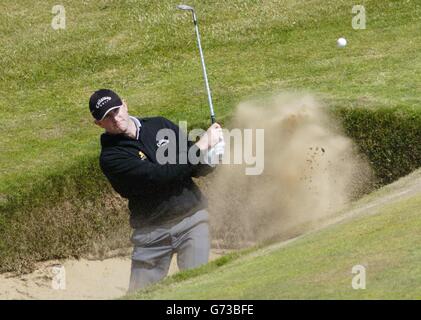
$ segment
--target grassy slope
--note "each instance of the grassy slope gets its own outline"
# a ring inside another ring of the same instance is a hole
[[[87,99],[93,90],[102,87],[112,87],[126,99],[134,114],[149,115],[162,114],[173,120],[188,120],[191,126],[205,126],[208,122],[208,111],[193,27],[189,16],[174,9],[175,4],[167,1],[125,0],[107,0],[61,1],[66,8],[67,30],[54,31],[50,26],[54,1],[4,0],[0,4],[0,94],[6,99],[0,99],[0,151],[0,270],[8,270],[28,261],[80,254],[91,239],[104,244],[114,229],[116,239],[127,240],[127,213],[120,210],[124,202],[104,206],[103,197],[109,196],[106,203],[116,202],[97,165],[99,129],[93,126],[87,108]],[[419,36],[421,5],[414,0],[398,1],[367,0],[359,3],[366,5],[368,17],[368,30],[356,31],[351,29],[352,5],[346,0],[221,1],[190,1],[198,10],[203,43],[218,119],[223,122],[229,118],[237,101],[251,95],[290,89],[306,89],[319,93],[332,106],[396,107],[419,108],[416,89],[421,85],[420,71],[421,65]],[[344,50],[336,49],[335,40],[342,35],[348,39],[350,45]]]
[[[162,114],[174,120],[187,119],[191,125],[206,125],[207,111],[199,60],[190,17],[173,9],[175,4],[165,1],[152,4],[148,1],[62,1],[67,13],[67,30],[55,32],[50,26],[53,1],[19,1],[3,0],[0,5],[0,56],[3,71],[0,75],[0,94],[7,98],[0,101],[2,115],[0,131],[0,200],[11,194],[16,194],[51,172],[61,172],[82,159],[95,157],[98,151],[98,129],[92,126],[87,109],[87,99],[92,91],[100,87],[112,87],[125,97],[134,113],[143,115]],[[323,1],[243,1],[191,2],[199,11],[203,41],[218,118],[222,120],[229,116],[236,102],[245,96],[291,88],[302,88],[319,92],[335,105],[394,106],[416,106],[419,101],[416,90],[421,84],[419,75],[421,67],[419,32],[421,7],[416,1],[362,1],[368,12],[368,30],[356,31],[351,29],[351,4],[347,0]],[[333,44],[341,34],[349,40],[348,49],[340,51]]]
[[[247,254],[235,259],[225,258],[229,261],[218,268],[215,263],[192,272],[178,275],[178,278],[171,278],[130,298],[145,299],[323,299],[421,299],[421,267],[419,263],[421,256],[421,189],[417,193],[403,199],[391,201],[376,208],[367,209],[357,216],[316,232],[311,233],[274,250],[261,249],[251,254]],[[365,265],[367,274],[366,290],[355,290],[351,288],[352,268],[356,264]],[[389,186],[353,204],[354,209],[384,199],[392,194],[393,188]],[[421,170],[417,175],[412,175],[412,181],[416,178],[421,187]],[[408,183],[407,179],[400,184]]]

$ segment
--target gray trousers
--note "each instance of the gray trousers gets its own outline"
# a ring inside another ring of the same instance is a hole
[[[132,262],[129,289],[129,293],[158,281],[167,275],[173,254],[177,252],[177,263],[180,270],[183,270],[197,267],[208,262],[210,247],[208,216],[207,210],[200,210],[191,216],[184,219],[177,224],[157,227],[153,228],[139,228],[134,230],[131,239],[134,246],[132,256]]]

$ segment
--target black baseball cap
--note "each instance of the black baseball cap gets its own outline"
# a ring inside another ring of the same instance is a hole
[[[91,96],[89,102],[89,108],[91,113],[96,120],[102,120],[106,116],[108,112],[114,109],[121,107],[123,103],[121,99],[114,91],[107,89],[101,89],[94,92]]]

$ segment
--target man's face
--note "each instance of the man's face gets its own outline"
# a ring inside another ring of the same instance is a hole
[[[119,108],[114,109],[109,112],[102,120],[95,120],[95,123],[99,126],[105,129],[108,133],[113,134],[120,134],[126,132],[128,128],[129,124],[129,116],[127,106],[125,102],[123,102],[123,105]]]

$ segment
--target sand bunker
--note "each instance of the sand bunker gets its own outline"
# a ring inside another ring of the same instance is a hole
[[[0,299],[114,299],[119,298],[126,294],[129,282],[131,260],[129,255],[125,256],[117,257],[101,260],[73,259],[48,261],[38,263],[35,271],[29,274],[20,275],[16,275],[9,273],[0,274]],[[55,270],[64,268],[65,272],[65,290],[61,290],[54,277],[58,276]],[[177,272],[176,256],[174,255],[170,267],[169,274],[173,274]],[[220,250],[212,250],[210,256],[210,261],[219,257],[225,252]]]
[[[287,95],[266,99],[256,100],[239,104],[231,128],[264,129],[264,170],[261,175],[249,176],[245,174],[245,165],[226,165],[220,166],[213,177],[203,182],[202,186],[208,194],[211,217],[212,237],[219,248],[229,248],[242,247],[278,236],[289,238],[303,233],[310,228],[312,223],[326,217],[339,210],[363,190],[370,181],[372,174],[367,162],[359,155],[353,142],[342,134],[339,126],[328,114],[323,106],[310,96],[299,97]],[[127,292],[130,270],[130,260],[128,256],[97,261],[84,260],[49,261],[38,264],[36,271],[30,274],[18,276],[7,274],[0,275],[0,299],[108,299],[121,297]],[[66,273],[66,290],[55,290],[52,285],[53,269],[57,266],[64,266]],[[174,259],[169,273],[177,272]],[[211,259],[220,255],[221,251],[213,250]]]

